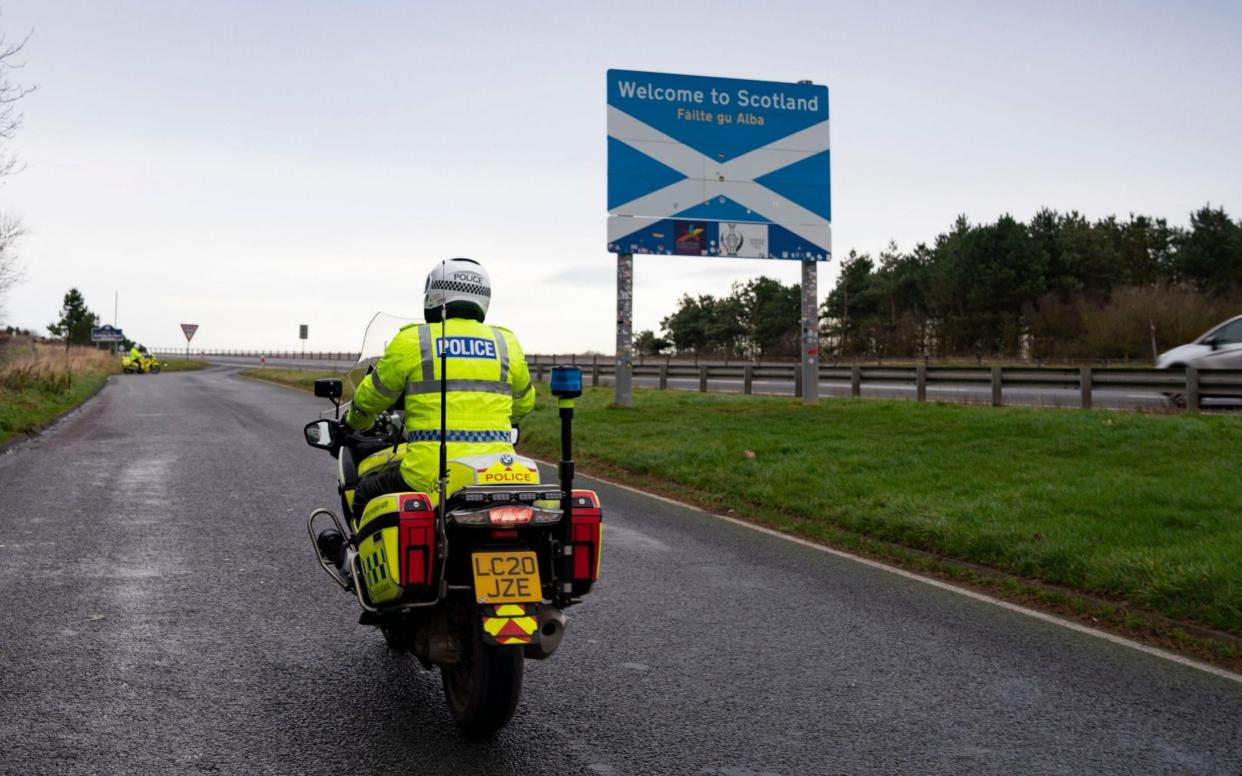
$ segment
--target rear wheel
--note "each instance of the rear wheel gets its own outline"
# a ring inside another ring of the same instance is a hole
[[[477,633],[471,637],[472,647],[458,665],[441,665],[442,682],[449,711],[458,725],[473,735],[487,736],[502,728],[512,717],[520,697],[523,675],[524,659],[521,647],[484,645]]]

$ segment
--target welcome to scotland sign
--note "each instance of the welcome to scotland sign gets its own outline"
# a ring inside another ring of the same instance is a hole
[[[608,70],[608,251],[616,253],[722,256],[826,261],[831,259],[831,211],[828,88],[824,86],[613,70]]]

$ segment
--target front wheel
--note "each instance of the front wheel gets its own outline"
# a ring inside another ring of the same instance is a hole
[[[447,705],[456,723],[472,735],[487,736],[504,727],[512,717],[520,697],[524,666],[522,647],[485,645],[477,635],[472,640],[472,649],[458,665],[441,665],[441,674]]]
[[[150,372],[153,374],[157,374],[161,372],[161,367],[157,364],[153,364],[150,368]]]

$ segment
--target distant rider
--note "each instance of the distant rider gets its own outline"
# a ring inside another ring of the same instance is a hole
[[[141,352],[137,343],[134,343],[131,348],[129,355],[132,364],[137,366],[141,358]]]
[[[404,393],[405,426],[407,447],[405,455],[363,478],[356,487],[353,505],[355,518],[360,518],[367,503],[377,496],[392,492],[413,491],[432,493],[439,476],[441,348],[447,348],[447,451],[449,459],[484,454],[513,452],[510,436],[511,427],[534,407],[535,395],[524,355],[515,335],[507,329],[483,324],[491,297],[490,279],[485,269],[473,259],[455,258],[436,265],[426,278],[424,305],[425,324],[408,324],[395,336],[369,376],[357,387],[345,422],[351,429],[365,430]],[[321,549],[328,558],[338,558],[342,539],[330,528],[319,536]],[[445,337],[441,339],[441,306],[446,310]]]

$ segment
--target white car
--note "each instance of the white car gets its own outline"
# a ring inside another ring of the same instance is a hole
[[[1156,362],[1156,368],[1163,369],[1184,368],[1190,365],[1200,369],[1242,369],[1242,316],[1237,316],[1215,327],[1191,343],[1174,348],[1160,355]]]

